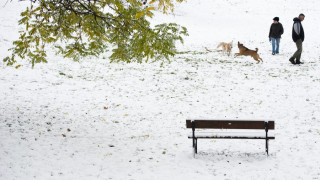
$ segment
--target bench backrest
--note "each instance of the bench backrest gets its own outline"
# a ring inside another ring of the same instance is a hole
[[[274,126],[274,121],[266,121],[262,120],[258,121],[234,120],[199,120],[201,119],[197,120],[186,120],[186,127],[188,128],[192,128],[192,121],[194,122],[194,128],[207,129],[265,129],[266,127],[271,130],[274,130],[275,124]]]

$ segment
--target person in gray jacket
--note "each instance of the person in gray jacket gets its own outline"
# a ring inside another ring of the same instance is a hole
[[[300,61],[301,57],[302,49],[302,44],[304,40],[304,30],[302,24],[300,23],[304,20],[305,16],[304,14],[300,14],[299,16],[293,19],[294,22],[292,30],[292,38],[294,42],[295,42],[297,47],[297,51],[295,52],[289,60],[292,64],[304,64]]]

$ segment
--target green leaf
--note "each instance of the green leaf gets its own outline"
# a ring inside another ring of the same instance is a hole
[[[17,69],[21,67],[23,65],[19,65],[15,66],[15,69]]]

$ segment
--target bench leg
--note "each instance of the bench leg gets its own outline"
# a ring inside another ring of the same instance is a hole
[[[195,159],[195,154],[197,154],[197,139],[196,137],[193,141],[194,157]]]
[[[195,141],[193,137],[192,142],[192,147],[196,146],[195,145]]]
[[[192,146],[194,149],[195,145],[195,138],[193,138],[192,141]]]
[[[195,140],[195,152],[197,155],[197,137]]]
[[[266,152],[268,156],[268,139],[266,139]]]

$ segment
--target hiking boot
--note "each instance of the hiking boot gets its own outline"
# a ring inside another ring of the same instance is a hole
[[[272,55],[275,55],[275,53],[272,53]]]
[[[297,64],[294,62],[294,58],[291,57],[289,60],[292,64]]]
[[[296,64],[305,64],[299,60],[298,61],[297,59]]]

